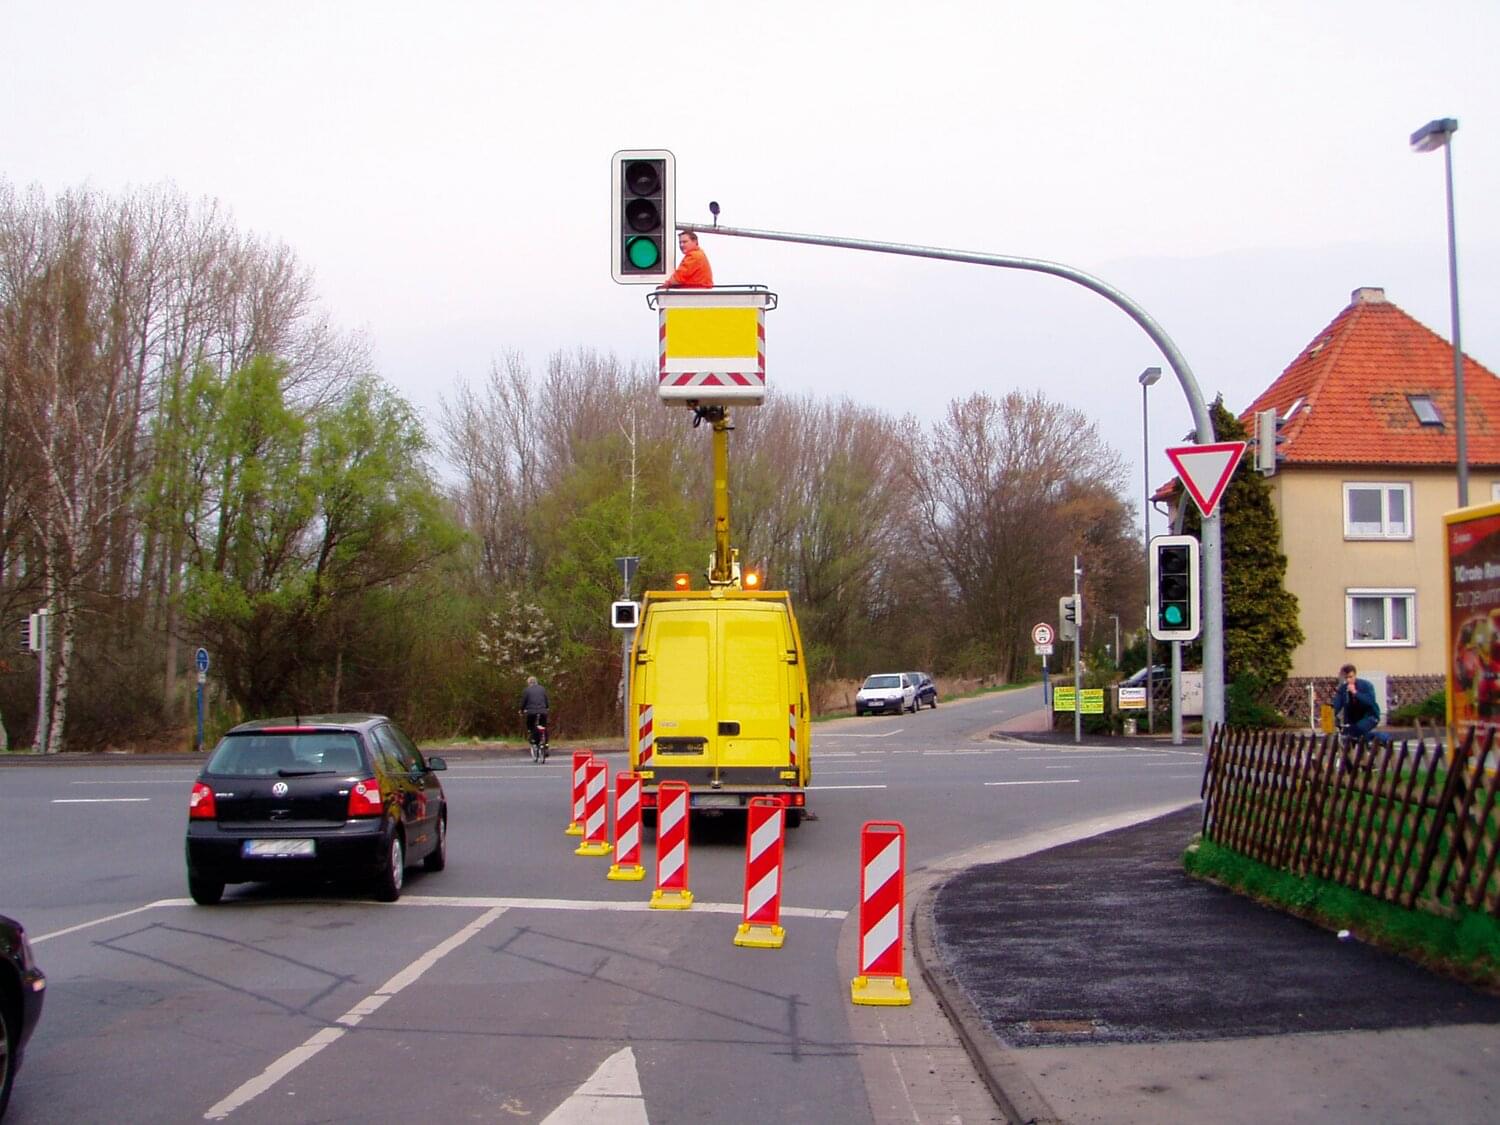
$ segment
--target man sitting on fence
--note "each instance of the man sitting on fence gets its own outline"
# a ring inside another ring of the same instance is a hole
[[[1359,742],[1368,739],[1379,724],[1380,713],[1372,682],[1357,677],[1357,670],[1353,664],[1345,664],[1340,670],[1341,681],[1334,694],[1332,706],[1340,721],[1340,730],[1344,737],[1352,742]]]

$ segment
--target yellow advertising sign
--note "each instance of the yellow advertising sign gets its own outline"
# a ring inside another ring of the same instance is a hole
[[[1082,699],[1081,714],[1104,714],[1105,691],[1102,687],[1082,690]]]
[[[1074,688],[1058,686],[1053,688],[1053,712],[1072,712],[1075,708],[1075,701]]]

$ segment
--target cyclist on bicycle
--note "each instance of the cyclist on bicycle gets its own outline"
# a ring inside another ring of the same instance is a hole
[[[533,762],[545,761],[548,755],[547,721],[549,709],[549,699],[546,691],[537,681],[536,676],[528,676],[526,686],[521,696],[520,711],[525,718]]]

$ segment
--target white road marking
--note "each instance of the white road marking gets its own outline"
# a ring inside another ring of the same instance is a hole
[[[815,791],[854,790],[883,789],[889,788],[886,784],[855,784],[853,785],[824,785],[810,786],[809,789]]]
[[[104,780],[74,780],[69,784],[79,786],[126,785],[184,785],[196,779],[197,773],[178,778],[138,779],[108,781]]]
[[[215,910],[254,909],[269,909],[312,902],[329,907],[379,910],[391,907],[456,907],[472,909],[524,909],[623,912],[642,912],[652,909],[648,901],[581,900],[475,896],[427,896],[406,894],[394,904],[354,901],[286,898],[271,900],[243,901],[227,900]],[[114,913],[41,935],[28,935],[32,945],[161,907],[194,907],[191,898],[160,899],[129,910]],[[781,912],[784,916],[818,920],[842,921],[849,913],[843,909],[800,907],[783,904]],[[717,903],[699,900],[692,905],[694,913],[742,914],[743,902]]]
[[[993,781],[982,783],[986,786],[1026,786],[1072,784],[1079,783],[1081,779],[1074,778],[1068,779],[1025,780],[1021,781]]]
[[[839,732],[817,732],[815,736],[819,739],[837,739],[841,738],[852,739],[885,739],[904,732],[904,728],[898,728],[878,734]]]
[[[80,923],[70,927],[40,935],[28,935],[30,941],[33,945],[98,925],[164,906],[191,905],[190,898],[158,900],[139,907]]]
[[[112,798],[85,798],[63,799],[53,799],[50,803],[59,804],[121,803],[138,803],[149,802],[152,798],[136,798],[114,797]]]
[[[355,1005],[335,1022],[345,1026],[320,1029],[301,1045],[277,1059],[258,1076],[243,1084],[204,1113],[205,1120],[221,1120],[267,1090],[322,1050],[336,1041],[365,1017],[419,978],[443,957],[475,936],[503,913],[505,908],[495,906],[448,938],[423,954],[374,992]]]
[[[626,1047],[607,1058],[586,1081],[555,1110],[542,1121],[541,1125],[595,1125],[599,1122],[617,1123],[621,1125],[649,1125],[633,1050]]]

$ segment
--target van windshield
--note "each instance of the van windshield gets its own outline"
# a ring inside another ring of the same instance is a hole
[[[886,688],[900,688],[900,680],[898,675],[874,675],[867,678],[864,684],[865,689]]]

